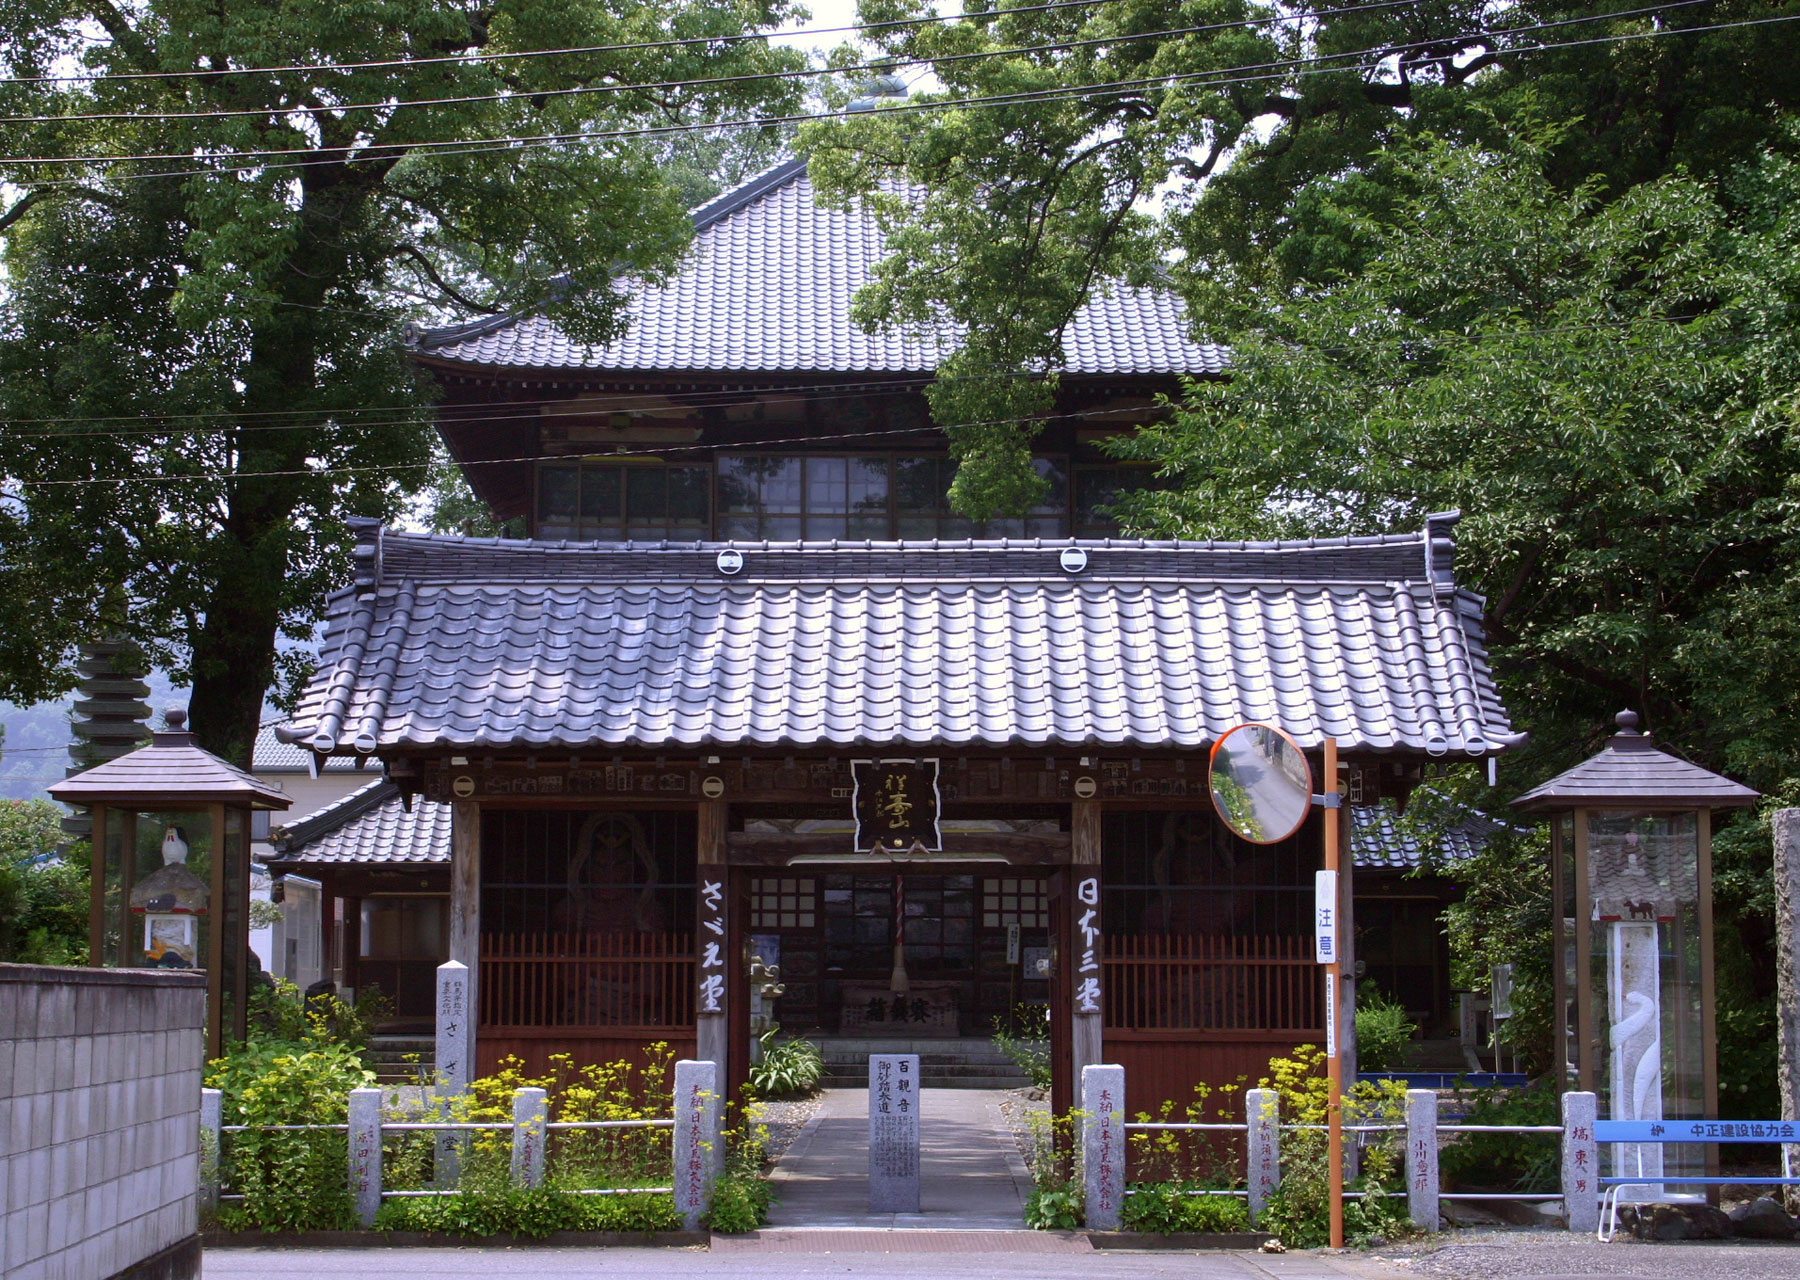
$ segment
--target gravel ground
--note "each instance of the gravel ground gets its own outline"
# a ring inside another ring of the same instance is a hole
[[[1456,1280],[1549,1280],[1553,1278],[1599,1276],[1709,1280],[1791,1280],[1800,1275],[1800,1242],[1731,1241],[1649,1243],[1623,1238],[1602,1245],[1587,1234],[1577,1236],[1561,1230],[1524,1230],[1515,1228],[1463,1230],[1335,1258],[1350,1263],[1351,1268],[1370,1277],[1422,1276]]]
[[[1035,1152],[1032,1125],[1032,1116],[1048,1116],[1049,1102],[1043,1091],[1035,1088],[1008,1090],[1001,1098],[1000,1107],[1028,1169],[1032,1166]]]
[[[810,1097],[786,1100],[764,1100],[753,1104],[749,1113],[751,1124],[766,1128],[765,1147],[769,1162],[773,1163],[789,1148],[821,1104],[817,1094]]]

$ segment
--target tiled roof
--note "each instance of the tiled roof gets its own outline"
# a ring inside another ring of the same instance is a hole
[[[1648,734],[1637,731],[1638,715],[1627,710],[1617,717],[1620,731],[1611,737],[1604,751],[1520,796],[1512,803],[1523,812],[1538,812],[1586,805],[1703,808],[1752,806],[1761,795],[1757,791],[1655,748]]]
[[[259,728],[253,751],[253,769],[257,774],[307,772],[312,753],[299,746],[282,742],[276,735],[274,724],[266,724]],[[356,763],[352,758],[335,757],[320,762],[322,768],[331,771],[351,771]]]
[[[1487,668],[1479,600],[1450,582],[1448,520],[1422,535],[1286,543],[1032,542],[737,544],[744,568],[731,576],[716,567],[721,544],[557,544],[450,538],[359,528],[357,586],[332,598],[317,672],[283,737],[324,753],[392,752],[410,748],[538,749],[591,747],[1036,745],[1198,748],[1244,719],[1276,723],[1310,746],[1332,734],[1345,749],[1484,753],[1516,742]],[[1078,546],[1087,556],[1078,573],[1061,568],[1061,552]]]
[[[95,766],[46,788],[48,794],[67,804],[147,802],[152,799],[192,798],[202,802],[235,801],[260,809],[286,810],[292,802],[276,788],[199,747],[193,735],[182,730],[178,722],[171,730],[154,733],[150,745]]]
[[[363,863],[410,864],[448,863],[451,849],[451,807],[421,798],[415,800],[410,813],[404,810],[399,789],[392,783],[378,779],[298,822],[283,827],[271,842],[277,852],[267,861],[279,864]]]
[[[1415,839],[1400,828],[1398,815],[1392,802],[1384,800],[1376,804],[1348,806],[1351,818],[1351,844],[1355,867],[1362,869],[1414,869],[1425,861],[1424,852]],[[1444,832],[1439,860],[1450,863],[1463,861],[1480,853],[1494,833],[1515,829],[1471,808],[1465,820]]]
[[[542,315],[504,316],[416,334],[413,350],[433,361],[498,368],[667,371],[930,372],[961,340],[950,326],[930,332],[866,334],[849,316],[853,297],[886,254],[885,239],[875,221],[857,208],[833,209],[817,205],[803,160],[777,166],[695,211],[696,235],[690,254],[672,280],[638,287],[627,308],[629,327],[622,337],[600,348],[575,343]],[[1169,292],[1114,286],[1093,298],[1075,315],[1064,337],[1064,372],[1083,374],[1156,375],[1219,373],[1227,364],[1224,347],[1192,341],[1182,303]]]

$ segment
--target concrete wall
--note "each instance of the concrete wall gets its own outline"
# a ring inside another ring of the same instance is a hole
[[[205,980],[201,974],[156,970],[76,969],[0,964],[0,1204],[0,1272],[9,1280],[104,1280],[114,1276],[182,1280],[200,1275],[197,1215],[199,1109],[203,1071]]]

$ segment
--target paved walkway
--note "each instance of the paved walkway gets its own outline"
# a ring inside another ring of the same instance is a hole
[[[1023,1230],[1022,1209],[1031,1182],[999,1105],[998,1091],[927,1088],[921,1091],[921,1212],[917,1214],[870,1214],[868,1203],[868,1119],[866,1090],[825,1090],[817,1112],[777,1164],[772,1181],[774,1202],[764,1234],[771,1244],[791,1230],[882,1230],[900,1228],[992,1233]],[[1032,1233],[1041,1241],[1055,1238]]]

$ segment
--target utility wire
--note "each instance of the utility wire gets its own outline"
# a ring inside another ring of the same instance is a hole
[[[106,175],[106,182],[252,173],[319,166],[394,161],[411,152],[442,156],[518,152],[538,147],[749,128],[762,128],[860,116],[865,113],[838,110],[794,115],[544,135],[419,143],[367,143],[363,152],[310,159]],[[1282,62],[1261,64],[984,97],[895,104],[880,109],[885,114],[1059,102],[1147,87],[1224,88],[1354,70],[1353,65],[1294,67]],[[1687,35],[1800,21],[1800,13],[1726,23],[1609,35],[1574,41],[1538,42],[1497,51],[1507,56],[1679,35]],[[151,153],[131,155],[0,158],[0,164],[91,164],[193,159],[192,153]],[[1656,10],[1633,10],[1464,36],[1468,43]],[[1442,39],[1331,54],[1314,62],[1379,54],[1385,57],[1411,50],[1445,47]],[[262,156],[317,155],[322,147],[222,152],[220,160]],[[84,185],[80,179],[55,179],[20,184],[41,189]],[[1266,74],[1237,76],[1236,71],[1254,71],[1265,67],[1280,68]]]
[[[667,81],[573,86],[555,89],[516,89],[500,93],[379,102],[270,105],[258,108],[172,112],[139,112],[14,116],[0,116],[0,124],[54,124],[79,122],[152,121],[334,115],[338,113],[542,99],[585,95],[668,90],[716,86],[748,82],[836,76],[908,65],[884,60],[834,67],[814,67]],[[1163,29],[1007,48],[948,54],[929,58],[930,67],[1105,45],[1120,46],[1136,42],[1303,20],[1310,15],[1276,15],[1271,17]],[[1416,5],[1420,0],[1379,0],[1335,11],[1333,15]],[[1644,13],[1717,2],[1713,0],[1671,0],[1654,8],[1637,11]]]
[[[928,15],[869,24],[808,29],[792,32],[773,30],[616,44],[351,62],[276,65],[256,67],[109,73],[74,73],[60,76],[0,77],[0,84],[97,83],[140,80],[217,79],[232,76],[406,68],[451,64],[464,65],[546,57],[581,56],[595,54],[718,45],[871,31],[896,27],[912,27],[984,17],[999,19],[1019,14],[1078,8],[1095,8],[1117,0],[1060,0],[1056,2],[1002,9],[986,14]]]
[[[330,421],[354,429],[451,425],[482,426],[543,420],[543,407],[573,403],[569,401],[519,401],[496,405],[493,410],[454,416],[401,416],[369,421],[363,415],[419,415],[431,406],[401,405],[323,410],[262,411],[239,414],[224,410],[188,414],[80,415],[33,418],[0,418],[0,428],[88,423],[107,424],[158,421],[172,423],[228,418],[233,422],[180,429],[187,435],[308,431]],[[1525,339],[1692,323],[1696,317],[1642,316],[1584,325],[1569,325],[1468,334],[1437,334],[1416,338],[1382,337],[1381,344],[1403,343],[1433,352],[1458,346],[1502,345]],[[806,390],[840,401],[888,398],[943,382],[975,380],[995,375],[959,375],[944,377],[925,374],[905,378],[815,385]],[[768,395],[741,388],[722,388],[712,392],[680,392],[680,399],[699,409],[767,407],[804,403],[817,398],[816,394]],[[23,439],[132,439],[176,434],[176,427],[144,426],[112,430],[16,431]],[[607,395],[605,412],[668,408],[667,394]],[[1328,355],[1367,351],[1371,344],[1304,347],[1307,354]],[[294,420],[276,423],[234,421],[288,415]],[[1785,330],[1739,330],[1743,334],[1768,336]],[[1721,345],[1736,339],[1702,339],[1703,345]],[[939,428],[930,424],[909,431],[928,434]],[[1793,310],[1797,304],[1775,304],[1775,310]],[[720,447],[737,448],[757,446],[728,444]],[[710,394],[720,399],[699,400]]]

